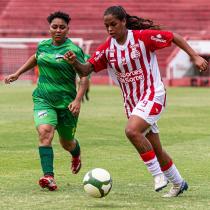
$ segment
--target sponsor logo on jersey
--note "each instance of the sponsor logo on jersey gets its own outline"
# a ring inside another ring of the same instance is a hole
[[[116,75],[118,80],[122,83],[130,83],[135,82],[139,80],[143,80],[144,78],[142,69],[137,69],[139,70],[135,70],[130,72],[125,73],[119,72],[115,72]]]
[[[103,56],[104,52],[104,50],[100,51],[96,51],[95,55],[96,55],[94,59],[96,61],[97,61]]]
[[[160,34],[155,35],[157,36],[151,36],[151,40],[158,42],[166,43],[166,40],[162,38],[162,35]]]
[[[139,59],[140,57],[140,52],[137,50],[135,49],[131,51],[130,55],[131,59],[136,60],[134,59]]]
[[[60,60],[64,58],[64,55],[58,54],[56,54],[55,57],[56,60]]]
[[[47,110],[43,110],[38,112],[38,116],[39,118],[43,118],[47,116],[48,114],[47,115]]]

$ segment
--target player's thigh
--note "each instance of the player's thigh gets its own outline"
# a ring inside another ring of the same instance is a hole
[[[40,109],[34,110],[34,119],[35,125],[37,128],[41,125],[47,124],[48,125],[52,125],[50,126],[56,127],[57,125],[57,114],[55,110],[50,108],[45,108],[47,109]]]
[[[77,125],[78,117],[72,115],[72,113],[67,109],[65,110],[61,110],[57,111],[58,121],[57,127],[57,131],[61,140],[63,140],[70,141],[74,139],[75,134]]]

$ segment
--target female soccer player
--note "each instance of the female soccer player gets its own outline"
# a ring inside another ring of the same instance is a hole
[[[42,188],[47,188],[52,191],[57,188],[54,178],[53,165],[53,161],[54,157],[53,153],[52,142],[55,130],[57,130],[62,147],[72,154],[72,162],[71,169],[74,174],[78,173],[81,167],[80,150],[79,142],[74,138],[82,99],[88,87],[88,77],[81,77],[80,85],[77,93],[76,90],[76,75],[72,65],[67,62],[62,58],[65,52],[69,50],[73,51],[81,62],[85,62],[83,51],[70,40],[67,36],[69,29],[68,25],[71,19],[68,14],[61,12],[55,12],[48,17],[50,37],[52,38],[41,42],[38,46],[36,53],[29,58],[26,63],[17,70],[16,73],[12,74],[5,78],[5,83],[13,82],[18,79],[20,75],[38,65],[39,71],[39,78],[37,88],[33,91],[34,113],[34,118],[39,137],[39,152],[44,176],[40,178],[39,183]]]
[[[112,6],[107,9],[104,14],[104,24],[110,36],[105,43],[99,46],[97,50],[86,64],[82,64],[76,58],[77,56],[71,51],[66,53],[64,58],[75,67],[80,75],[87,75],[93,71],[98,72],[108,68],[112,75],[118,82],[123,94],[125,111],[128,117],[128,121],[125,130],[126,135],[130,141],[134,146],[150,172],[154,178],[155,184],[155,190],[158,191],[165,187],[169,181],[174,185],[164,197],[175,197],[184,191],[188,189],[187,183],[181,176],[170,156],[162,148],[159,137],[157,123],[165,107],[166,99],[166,92],[160,76],[155,50],[170,46],[172,42],[185,51],[190,56],[193,63],[202,71],[207,68],[207,61],[198,55],[178,34],[166,31],[158,30],[158,26],[155,26],[151,20],[146,20],[135,16],[131,16],[120,6]]]

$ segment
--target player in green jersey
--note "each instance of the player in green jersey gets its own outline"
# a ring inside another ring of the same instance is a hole
[[[80,148],[78,141],[74,138],[82,99],[88,87],[88,77],[80,77],[80,85],[78,91],[76,91],[76,74],[71,64],[70,64],[63,59],[63,55],[69,50],[72,50],[77,56],[81,62],[84,62],[84,52],[70,40],[67,36],[69,29],[69,23],[71,19],[68,14],[59,11],[52,14],[47,18],[49,25],[49,31],[52,39],[45,40],[39,43],[36,53],[29,58],[15,73],[10,75],[5,78],[5,83],[13,82],[18,79],[20,75],[38,65],[39,71],[39,76],[37,88],[33,91],[34,113],[34,119],[39,138],[39,151],[42,169],[44,174],[44,176],[40,178],[39,183],[42,188],[47,188],[52,191],[58,188],[54,180],[53,161],[54,157],[52,145],[52,142],[55,130],[57,130],[62,147],[66,150],[71,153],[72,159],[71,169],[74,174],[78,173],[81,167]]]

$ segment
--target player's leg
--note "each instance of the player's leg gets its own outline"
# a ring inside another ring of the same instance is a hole
[[[53,164],[54,156],[53,149],[51,144],[54,136],[55,127],[57,122],[57,116],[56,112],[52,109],[40,109],[34,111],[34,118],[39,137],[39,152],[41,164],[42,169],[44,176],[40,178],[39,183],[42,188],[47,188],[52,191],[58,188],[57,187],[54,178]]]
[[[144,162],[147,167],[148,170],[154,178],[155,188],[156,192],[167,186],[167,181],[161,170],[160,166],[158,161],[154,150],[151,144],[145,136],[145,135],[151,124],[152,124],[160,118],[160,115],[162,111],[164,102],[165,100],[165,95],[164,95],[159,99],[161,99],[159,104],[153,101],[144,100],[139,102],[136,106],[131,114],[131,116],[128,121],[128,124],[126,130],[126,134],[135,147],[139,153]]]
[[[77,117],[73,116],[69,110],[62,110],[64,111],[59,111],[58,116],[58,120],[57,131],[59,135],[60,144],[61,144],[63,148],[71,154],[71,170],[73,174],[77,174],[79,171],[81,167],[81,153],[79,141],[74,137],[75,135],[77,123]]]
[[[62,137],[60,136],[60,143],[64,149],[70,153],[72,158],[71,159],[71,170],[73,174],[77,174],[79,171],[81,167],[81,154],[79,142],[74,138],[70,140]],[[60,135],[64,136],[63,133],[64,133],[64,129],[60,128],[62,129],[59,129],[59,135]],[[71,128],[67,130],[69,131]]]
[[[181,176],[178,170],[172,160],[172,159],[162,147],[160,140],[159,135],[157,132],[150,130],[146,135],[153,147],[159,163],[164,174],[167,178],[173,185],[174,186],[170,189],[169,193],[166,194],[162,197],[175,197],[187,190],[188,186],[187,184]]]
[[[158,131],[156,129],[156,133],[155,133],[150,129],[148,133],[147,132],[146,137],[150,142],[154,150],[157,157],[159,163],[161,167],[162,167],[166,165],[173,160],[171,158],[162,147],[160,140]]]
[[[155,152],[151,144],[145,136],[144,133],[150,126],[146,121],[137,116],[132,115],[128,121],[128,123],[126,129],[126,134],[128,138],[134,146],[140,155],[140,156],[144,162],[147,167],[148,170],[154,178],[155,187],[155,191],[159,191],[165,187],[167,186],[167,181],[161,170],[159,163],[155,154]]]

